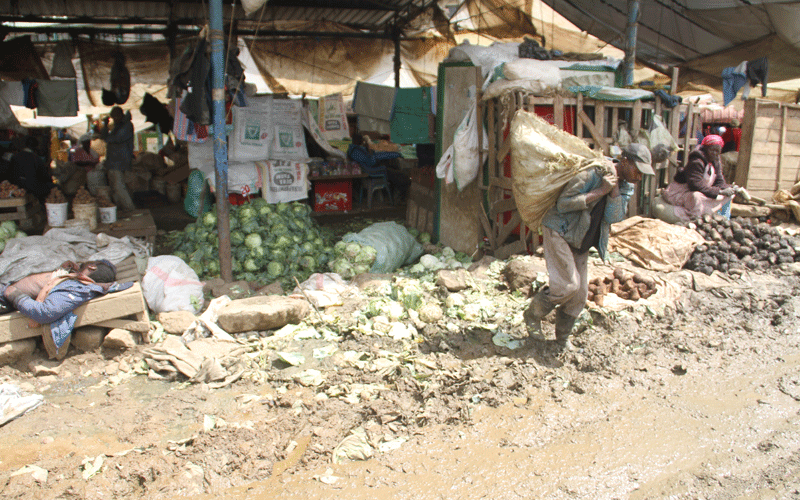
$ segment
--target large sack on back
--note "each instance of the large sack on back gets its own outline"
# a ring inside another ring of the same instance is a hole
[[[555,203],[564,185],[578,173],[589,168],[600,167],[605,168],[606,160],[599,154],[590,149],[584,141],[549,124],[535,113],[519,110],[512,119],[510,132],[511,150],[512,184],[513,192],[517,207],[524,222],[531,228],[538,227],[544,215]]]

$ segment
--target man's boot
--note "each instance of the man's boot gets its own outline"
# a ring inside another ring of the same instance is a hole
[[[556,337],[556,342],[559,347],[563,348],[567,346],[568,339],[572,331],[577,318],[577,317],[570,316],[564,312],[560,307],[556,311],[555,331]]]
[[[549,287],[545,286],[539,290],[532,299],[530,304],[523,314],[525,324],[529,334],[529,337],[543,340],[541,328],[541,320],[552,311],[555,306],[550,300],[548,295]]]

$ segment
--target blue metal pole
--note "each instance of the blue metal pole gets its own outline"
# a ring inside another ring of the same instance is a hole
[[[222,0],[209,0],[210,33],[211,47],[212,95],[213,100],[212,109],[214,132],[213,136],[216,179],[215,187],[217,215],[219,234],[219,248],[220,270],[221,277],[227,282],[232,281],[230,232],[228,190],[228,166],[227,139],[225,123],[224,59],[225,61]]]
[[[639,12],[640,4],[640,0],[628,0],[628,15],[627,34],[625,54],[625,71],[624,80],[625,86],[629,86],[633,85],[634,79],[634,71],[636,54],[637,34]]]

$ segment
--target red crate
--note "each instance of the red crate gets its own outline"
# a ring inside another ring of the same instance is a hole
[[[352,210],[352,180],[345,180],[343,181],[314,181],[314,211],[318,212],[327,211],[347,211]]]

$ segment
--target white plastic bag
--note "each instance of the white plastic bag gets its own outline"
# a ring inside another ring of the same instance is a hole
[[[436,167],[436,172],[437,178],[445,179],[445,184],[450,184],[454,181],[453,164],[453,145],[451,144],[440,159]]]
[[[655,115],[649,131],[649,146],[652,156],[653,163],[658,163],[666,161],[671,153],[678,150],[678,146],[672,135],[664,124],[660,116]]]
[[[477,112],[477,102],[475,99],[456,131],[453,142],[453,171],[457,188],[460,192],[477,177],[481,165],[482,153],[488,150],[488,137],[484,128],[481,123],[480,130],[483,135],[481,144],[479,140],[479,126]]]
[[[149,259],[146,272],[142,280],[142,290],[149,309],[156,313],[176,311],[188,311],[196,314],[200,312],[204,303],[203,292],[203,283],[199,281],[197,274],[181,259],[175,256],[157,256]]]

